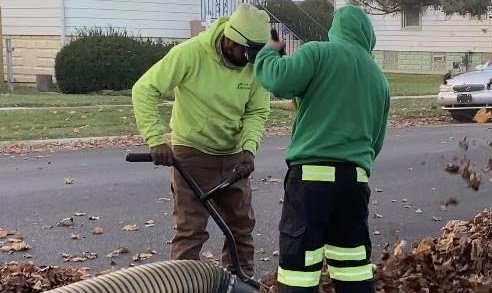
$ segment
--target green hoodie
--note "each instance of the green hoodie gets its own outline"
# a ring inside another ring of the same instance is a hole
[[[295,119],[291,137],[291,142],[287,155],[288,165],[310,164],[328,161],[346,161],[354,163],[370,172],[373,161],[382,148],[387,122],[389,106],[389,89],[387,80],[374,61],[371,54],[376,42],[375,33],[368,17],[361,9],[353,6],[347,6],[338,10],[335,14],[332,26],[329,32],[329,42],[311,42],[301,46],[292,56],[281,57],[276,49],[266,46],[257,56],[255,64],[255,74],[264,87],[278,96],[286,98],[298,97],[298,113]]]
[[[222,17],[207,31],[172,48],[168,54],[145,73],[135,84],[132,91],[132,98],[137,126],[150,147],[164,143],[164,126],[159,114],[158,107],[159,99],[162,94],[174,89],[175,99],[170,124],[172,132],[171,137],[172,144],[193,147],[206,153],[215,155],[232,154],[246,150],[255,153],[259,145],[264,127],[269,111],[269,94],[259,85],[254,76],[251,63],[242,68],[229,68],[216,51],[216,44],[224,29],[227,19]]]

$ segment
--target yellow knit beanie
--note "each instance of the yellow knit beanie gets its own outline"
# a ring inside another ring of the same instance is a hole
[[[269,24],[270,18],[266,12],[251,5],[242,3],[230,17],[224,29],[224,35],[231,40],[243,46],[248,46],[248,40],[253,42],[262,44],[266,43],[270,36],[270,28]]]

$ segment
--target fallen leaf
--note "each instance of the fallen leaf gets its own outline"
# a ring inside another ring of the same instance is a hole
[[[435,221],[442,221],[442,217],[434,216],[432,216],[432,220]]]
[[[453,197],[449,197],[448,199],[443,202],[442,203],[443,206],[447,207],[451,205],[453,206],[457,206],[459,204],[458,200]]]
[[[83,262],[87,260],[86,258],[82,257],[73,257],[68,261],[75,262]]]
[[[23,257],[27,259],[33,258],[32,257],[32,255],[28,254],[25,254]]]
[[[457,174],[459,172],[460,168],[460,166],[456,164],[452,163],[448,163],[445,169],[448,172],[452,174]]]
[[[156,225],[154,220],[150,220],[146,222],[145,223],[145,227],[154,227]]]
[[[413,207],[410,205],[405,205],[404,204],[403,208],[409,209]]]
[[[282,179],[275,178],[271,178],[267,181],[270,183],[281,183],[282,181]]]
[[[376,213],[374,214],[374,218],[383,218],[383,215]]]
[[[73,184],[74,180],[73,182],[73,179],[68,178],[64,178],[64,182],[66,185],[70,185]]]
[[[204,258],[205,257],[208,260],[213,260],[214,258],[214,256],[212,252],[211,251],[207,251],[202,254]]]
[[[131,224],[133,225],[127,225],[122,228],[125,231],[131,232],[136,231],[140,230],[139,229],[139,227],[135,224]]]
[[[394,203],[397,201],[393,199],[393,200],[390,201]]]
[[[279,251],[275,251],[271,254],[274,256],[279,256],[280,254],[280,252]]]
[[[487,109],[483,108],[479,110],[478,110],[473,119],[475,122],[480,123],[487,123],[491,118],[492,120],[492,112],[489,112]]]
[[[92,231],[92,233],[98,235],[103,234],[104,231],[103,228],[99,227],[95,227]]]
[[[164,197],[160,198],[156,201],[160,202],[164,201],[168,202],[172,200],[171,199]]]
[[[129,249],[125,247],[121,247],[107,255],[106,256],[106,257],[111,258],[115,258],[119,257],[120,254],[124,254],[129,253]]]
[[[98,220],[101,218],[98,216],[89,216],[88,219],[91,220]]]
[[[39,280],[32,286],[32,289],[36,290],[41,291],[43,287],[42,282],[43,281]]]
[[[469,182],[469,187],[473,189],[474,191],[478,191],[480,187],[481,183],[481,179],[479,175],[478,176],[476,172],[474,172],[470,175]]]
[[[69,227],[74,225],[74,222],[72,217],[68,218],[65,218],[56,223],[56,226],[59,227]]]
[[[401,201],[402,202],[406,203],[407,201],[408,203],[408,199],[404,198],[402,198]]]
[[[375,192],[379,192],[379,193],[384,191],[384,190],[379,188],[375,188]]]
[[[377,230],[372,233],[375,235],[381,235],[381,232]]]
[[[83,253],[83,257],[87,258],[88,259],[94,259],[98,257],[98,254],[93,252],[89,252],[87,251]]]
[[[75,211],[74,216],[85,216],[86,214],[87,213],[76,212]]]
[[[0,248],[0,251],[5,252],[12,253],[18,251],[23,251],[28,250],[32,247],[26,243],[22,241],[23,242],[15,242],[10,245],[7,245]]]
[[[151,253],[143,252],[145,253],[140,253],[133,256],[132,260],[134,261],[138,261],[147,259],[153,256],[153,254]]]
[[[399,257],[403,255],[406,245],[407,244],[405,240],[401,240],[399,244],[397,245],[396,246],[393,252],[393,254],[395,257]]]
[[[72,233],[71,235],[71,239],[74,240],[79,240],[80,239],[80,235],[78,234],[76,234]]]
[[[467,137],[466,137],[461,141],[459,141],[458,145],[462,151],[467,151],[469,148],[469,144],[467,140]]]
[[[269,262],[270,260],[270,258],[266,257],[265,258],[261,258],[260,261],[265,262]]]

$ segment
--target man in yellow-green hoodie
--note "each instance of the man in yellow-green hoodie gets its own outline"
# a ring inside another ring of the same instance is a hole
[[[181,161],[202,189],[207,191],[230,176],[234,169],[240,165],[246,166],[251,174],[254,169],[254,156],[258,148],[269,111],[269,95],[254,78],[252,65],[256,53],[269,39],[269,18],[266,12],[242,3],[230,17],[217,19],[211,28],[197,36],[176,46],[137,81],[133,88],[132,97],[137,126],[148,143],[155,164],[168,166],[172,165],[174,158]],[[199,259],[202,246],[209,237],[206,227],[209,216],[203,206],[193,195],[191,190],[177,173],[173,172],[171,176],[174,201],[173,217],[176,223],[176,231],[171,248],[171,259]],[[233,233],[238,246],[240,261],[243,270],[252,277],[254,250],[252,232],[255,223],[254,214],[251,205],[251,190],[249,180],[243,179],[213,201]],[[164,125],[158,110],[159,97],[173,88],[175,99],[170,124],[172,130],[170,147],[164,140]],[[231,262],[226,243],[224,243],[222,259],[224,265],[231,268]]]

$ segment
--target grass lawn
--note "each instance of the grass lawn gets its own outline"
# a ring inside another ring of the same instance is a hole
[[[437,94],[439,91],[440,85],[442,82],[442,75],[428,75],[406,74],[397,74],[387,73],[386,75],[390,84],[391,92],[391,96],[411,96],[428,95]]]
[[[131,105],[131,97],[122,95],[121,96],[109,95],[70,95],[55,93],[47,93],[25,92],[26,93],[0,94],[0,107],[69,107],[86,106],[109,105]],[[411,96],[437,94],[438,92],[442,77],[439,75],[423,75],[401,74],[386,74],[390,83],[392,96]],[[172,99],[172,93],[167,93],[165,99],[168,100]]]
[[[0,112],[0,141],[67,138],[138,134],[132,108],[128,107],[92,107],[80,109],[48,109],[16,110]],[[433,117],[442,115],[443,111],[438,107],[434,99],[405,99],[401,100],[393,100],[389,117],[400,118]],[[295,114],[288,103],[272,103],[272,111],[266,127],[290,126]],[[159,108],[167,131],[172,106],[163,106]]]
[[[95,108],[52,110],[48,109],[3,111],[0,126],[0,141],[22,140],[81,137],[124,135],[133,134],[137,134],[137,130],[132,108],[130,107]],[[169,118],[171,109],[170,107],[161,107],[161,114],[165,120]]]
[[[404,99],[392,100],[390,109],[389,118],[400,118],[405,119],[414,118],[435,117],[439,117],[447,114],[447,112],[441,109],[434,98],[420,98],[416,99],[412,98],[413,99]]]

